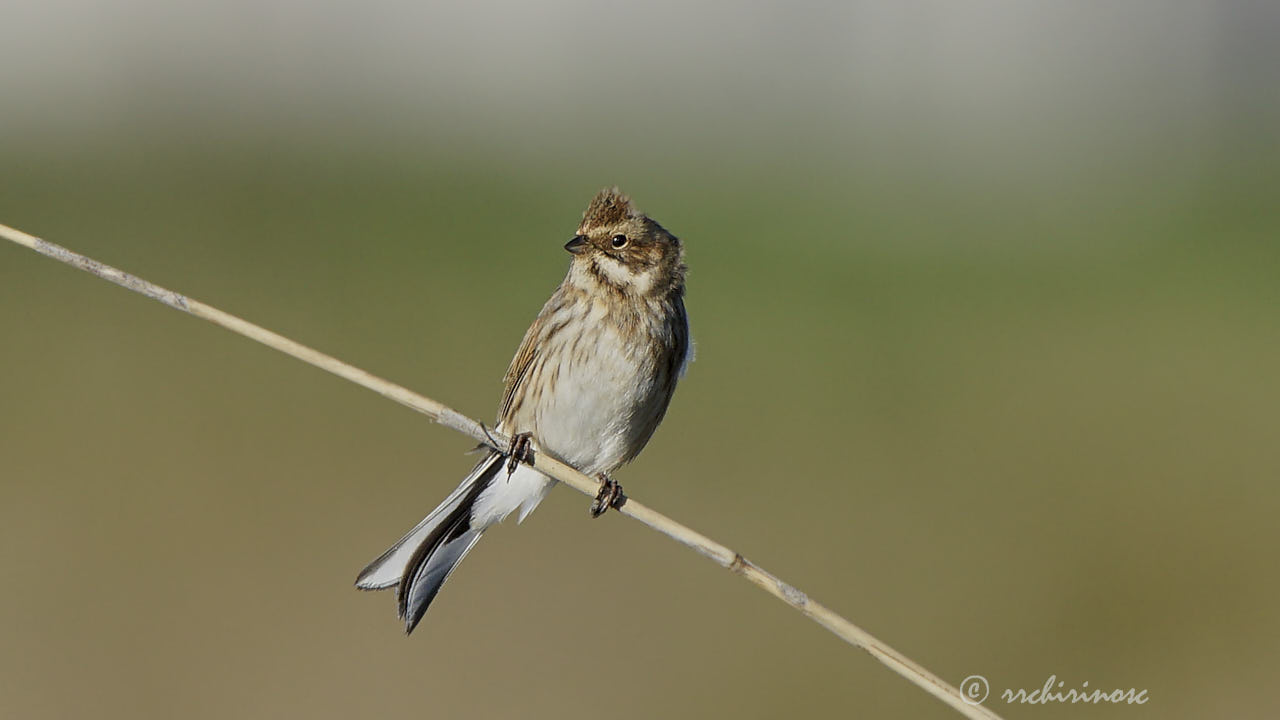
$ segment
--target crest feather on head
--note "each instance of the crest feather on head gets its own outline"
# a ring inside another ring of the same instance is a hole
[[[633,205],[629,197],[623,194],[617,187],[613,186],[602,190],[593,198],[583,216],[582,227],[603,227],[619,223],[627,219],[633,219],[643,217],[642,213]]]

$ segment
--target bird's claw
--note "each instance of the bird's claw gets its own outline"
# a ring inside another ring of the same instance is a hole
[[[531,462],[533,457],[531,433],[526,432],[517,434],[512,436],[508,451],[507,474],[509,478],[521,462]]]
[[[601,483],[600,490],[592,502],[589,510],[592,518],[596,518],[602,515],[610,508],[619,509],[626,499],[620,484],[602,473],[600,477]]]

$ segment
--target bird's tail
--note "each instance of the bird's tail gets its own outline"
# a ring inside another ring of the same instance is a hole
[[[406,624],[406,632],[412,632],[445,581],[482,535],[485,527],[472,527],[472,511],[476,500],[503,468],[503,456],[495,452],[490,454],[475,467],[454,492],[413,529],[361,572],[355,582],[359,589],[376,590],[398,586],[399,614]]]

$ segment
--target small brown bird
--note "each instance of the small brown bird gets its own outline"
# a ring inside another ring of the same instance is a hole
[[[596,517],[621,500],[620,488],[608,475],[640,454],[663,418],[676,385],[690,358],[691,345],[683,300],[686,269],[681,241],[640,211],[614,187],[600,192],[591,202],[575,235],[564,247],[573,255],[568,273],[526,333],[505,376],[505,390],[498,415],[497,429],[514,437],[509,453],[490,452],[449,496],[416,527],[360,573],[356,583],[360,589],[384,589],[398,586],[399,614],[411,633],[445,581],[486,529],[520,508],[519,521],[536,508],[555,482],[521,462],[529,452],[545,452],[605,481],[590,511]]]

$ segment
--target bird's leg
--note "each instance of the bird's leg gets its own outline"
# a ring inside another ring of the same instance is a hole
[[[532,461],[533,455],[531,438],[533,433],[526,432],[512,435],[508,451],[507,476],[510,477],[520,463]]]
[[[590,513],[592,518],[596,518],[603,514],[611,507],[619,509],[626,499],[621,485],[602,472],[598,476],[601,481],[600,491],[590,505]]]

